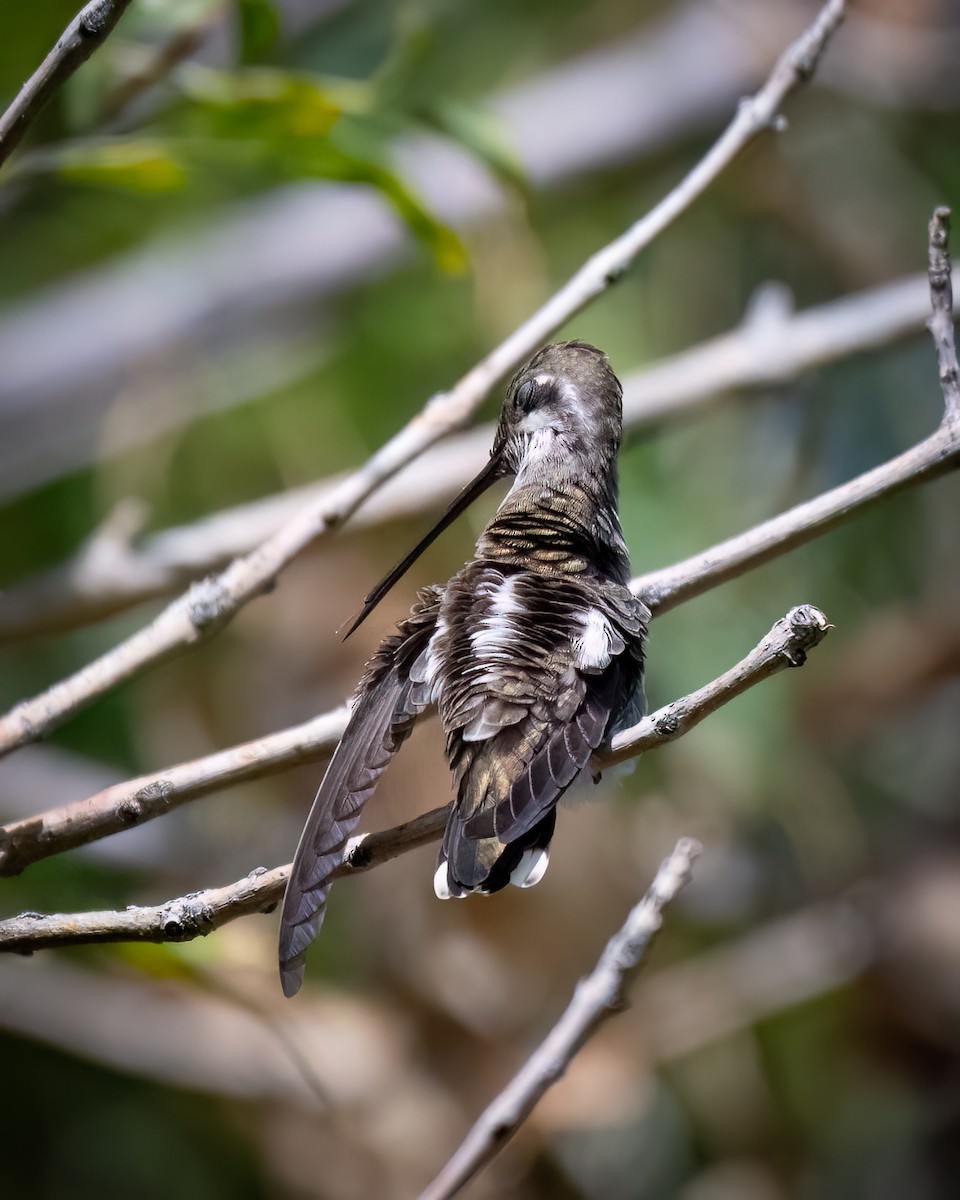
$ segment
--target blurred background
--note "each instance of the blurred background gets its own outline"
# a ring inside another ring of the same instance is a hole
[[[6,1197],[398,1198],[416,1195],[550,1024],[679,835],[698,836],[707,847],[623,1013],[593,1039],[505,1153],[464,1194],[469,1197],[742,1200],[956,1196],[960,1175],[960,565],[956,479],[902,493],[826,536],[656,620],[649,644],[648,700],[658,707],[731,666],[795,603],[817,603],[836,627],[805,668],[764,683],[560,818],[551,870],[538,888],[452,906],[432,895],[433,846],[338,885],[300,997],[284,1003],[275,976],[276,916],[247,917],[191,944],[78,949],[0,960],[0,1124]],[[135,0],[110,39],[59,93],[0,176],[0,700],[5,708],[61,678],[142,625],[165,599],[263,536],[308,486],[357,464],[540,304],[591,253],[655,203],[701,155],[818,6],[797,0],[422,0]],[[960,7],[951,0],[859,0],[810,88],[789,102],[789,131],[756,143],[612,290],[561,331],[599,344],[637,389],[651,365],[748,324],[763,355],[765,324],[923,272],[933,205],[960,202]],[[339,704],[418,583],[445,580],[470,553],[493,497],[446,534],[349,644],[334,634],[365,592],[428,525],[429,512],[374,510],[302,558],[216,638],[143,675],[0,765],[0,817],[13,819],[309,718]],[[933,431],[943,412],[920,280],[915,316],[843,353],[773,389],[699,381],[700,406],[628,436],[621,460],[624,527],[638,573],[678,560],[895,455]],[[1,915],[147,905],[288,861],[323,767],[319,762],[208,796],[140,829],[37,864],[0,886]],[[447,801],[449,782],[435,722],[418,729],[368,807],[367,827],[385,827]],[[40,0],[6,10],[0,50],[0,104],[7,104],[73,15],[78,0]],[[406,498],[434,476],[421,465]]]

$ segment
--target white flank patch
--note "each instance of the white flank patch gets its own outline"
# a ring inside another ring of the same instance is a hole
[[[509,616],[523,611],[523,607],[515,595],[516,576],[510,576],[504,579],[493,598],[492,612],[500,616]]]
[[[462,729],[461,736],[464,742],[473,742],[487,740],[500,732],[503,726],[500,722],[488,720],[485,710],[481,714]],[[493,682],[497,677],[491,676]]]
[[[493,595],[490,609],[471,636],[471,649],[478,660],[496,660],[511,655],[511,645],[515,635],[515,626],[512,618],[524,610],[514,593],[515,577],[509,577],[502,582]]]
[[[577,665],[582,671],[606,667],[610,660],[611,630],[606,617],[597,609],[589,609],[583,619],[583,627],[581,635],[573,640],[574,649],[577,656]]]
[[[515,886],[522,888],[528,888],[536,885],[542,880],[549,864],[549,850],[542,848],[531,848],[524,851],[518,864],[511,873],[510,882]]]

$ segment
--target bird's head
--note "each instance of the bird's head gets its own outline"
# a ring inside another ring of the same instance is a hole
[[[481,472],[461,491],[435,525],[400,563],[368,594],[361,609],[346,628],[345,637],[351,634],[427,547],[469,504],[500,478],[515,474],[522,483],[528,471],[557,476],[591,473],[607,479],[619,447],[622,419],[622,388],[603,351],[584,342],[572,341],[547,345],[516,373],[507,391],[490,457]]]
[[[514,377],[507,390],[491,456],[500,462],[500,474],[520,473],[544,463],[562,465],[591,458],[600,468],[617,456],[622,424],[622,388],[604,353],[588,343],[573,341],[552,344],[539,351]]]

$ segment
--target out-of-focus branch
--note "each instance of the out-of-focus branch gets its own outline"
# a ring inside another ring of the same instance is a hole
[[[521,1069],[479,1117],[460,1146],[419,1200],[449,1200],[493,1158],[516,1132],[548,1089],[561,1077],[581,1047],[603,1023],[624,1007],[626,986],[643,962],[653,937],[661,927],[663,910],[690,879],[693,863],[702,850],[697,841],[681,838],[670,856],[663,861],[648,892],[631,911],[623,927],[608,942],[591,974],[580,980],[565,1011]]]
[[[210,889],[154,907],[127,909],[123,912],[42,915],[28,913],[0,923],[0,951],[26,952],[48,946],[89,942],[133,940],[157,941],[185,940],[204,934],[235,917],[274,907],[285,885],[287,866],[268,872],[256,872],[237,883],[218,889]],[[813,606],[805,605],[790,610],[740,663],[703,688],[648,715],[636,725],[618,735],[608,753],[596,756],[596,767],[610,766],[680,737],[717,708],[778,671],[804,663],[806,652],[823,639],[829,628],[825,615]],[[405,851],[441,837],[450,806],[434,810],[388,831],[354,837],[333,877],[369,869]],[[41,839],[42,827],[19,822],[32,833],[28,840],[23,827],[15,844],[5,830],[1,862],[4,873],[10,873],[11,852],[17,854],[16,869],[78,840],[70,827],[70,806],[55,812],[60,824],[57,840]]]
[[[633,436],[731,391],[785,385],[807,372],[850,355],[876,349],[921,329],[930,307],[927,277],[919,275],[793,314],[784,304],[757,306],[757,319],[748,319],[739,328],[624,379],[624,428]],[[229,509],[190,525],[164,530],[138,541],[139,527],[109,518],[69,560],[0,593],[0,641],[72,628],[105,618],[145,600],[165,595],[253,549],[309,503],[320,503],[336,488],[338,480],[328,481]],[[416,514],[448,498],[479,469],[492,441],[492,426],[483,426],[433,447],[415,467],[402,470],[364,505],[349,524],[353,528]]]
[[[33,121],[55,92],[92,54],[109,35],[131,0],[92,0],[83,7],[66,28],[55,45],[0,118],[0,165],[4,162],[20,141]]]
[[[99,113],[99,122],[108,123],[123,117],[129,105],[168,77],[178,65],[195,53],[203,44],[215,26],[223,21],[227,5],[225,1],[203,13],[191,22],[178,28],[156,48],[138,70],[117,84],[105,97]]]
[[[301,1072],[291,1073],[261,1021],[209,988],[186,987],[167,978],[159,992],[150,977],[88,971],[62,957],[46,956],[26,972],[13,960],[0,961],[0,1028],[115,1068],[118,1043],[123,1045],[125,1063],[143,1077],[215,1094],[317,1107],[316,1089],[305,1089]],[[910,896],[883,880],[884,903],[879,914],[842,900],[804,908],[765,924],[732,941],[645,975],[635,986],[620,1022],[636,1027],[648,1052],[630,1064],[631,1074],[641,1088],[651,1066],[667,1064],[763,1020],[850,983],[875,959],[878,917],[882,936],[890,909],[902,915]],[[286,1041],[303,1042],[304,1019],[310,1030],[307,1052],[325,1093],[334,1104],[371,1104],[382,1110],[385,1094],[402,1081],[422,1093],[423,1076],[411,1070],[410,1055],[396,1052],[397,1012],[369,998],[365,1004],[363,1045],[369,1047],[378,1069],[358,1079],[352,1047],[356,1038],[357,1007],[328,983],[292,1008],[277,994],[263,1002],[272,1004],[271,1027],[287,1031]],[[401,1034],[400,1044],[406,1049],[412,1040]]]
[[[812,26],[781,57],[766,83],[753,98],[743,101],[732,122],[707,154],[662,202],[620,236],[593,256],[546,304],[464,376],[450,391],[433,397],[423,410],[357,471],[342,481],[331,496],[306,508],[251,554],[237,560],[219,576],[195,585],[144,628],[77,673],[30,700],[23,701],[0,720],[0,754],[41,737],[97,697],[144,669],[191,645],[224,625],[247,603],[270,588],[279,572],[310,543],[340,526],[380,485],[446,434],[462,426],[493,386],[572,316],[605,292],[631,264],[638,253],[678,217],[758,134],[777,125],[782,101],[811,76],[829,39],[843,18],[844,0],[829,0]]]
[[[948,207],[940,206],[935,209],[929,225],[928,268],[932,314],[928,324],[938,352],[939,376],[945,404],[944,422],[956,422],[960,416],[960,373],[955,342],[951,269],[949,254],[949,231],[951,211]]]

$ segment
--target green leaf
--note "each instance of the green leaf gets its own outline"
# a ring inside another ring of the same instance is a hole
[[[187,181],[187,172],[183,162],[173,155],[168,145],[157,140],[122,140],[70,146],[57,158],[56,171],[62,178],[75,182],[104,185],[136,192],[154,193],[175,191],[183,188]]]
[[[181,86],[189,103],[182,104],[171,117],[178,131],[188,135],[245,139],[321,138],[327,135],[340,116],[340,108],[328,91],[309,78],[265,68],[252,68],[231,75],[197,68],[183,73]]]

